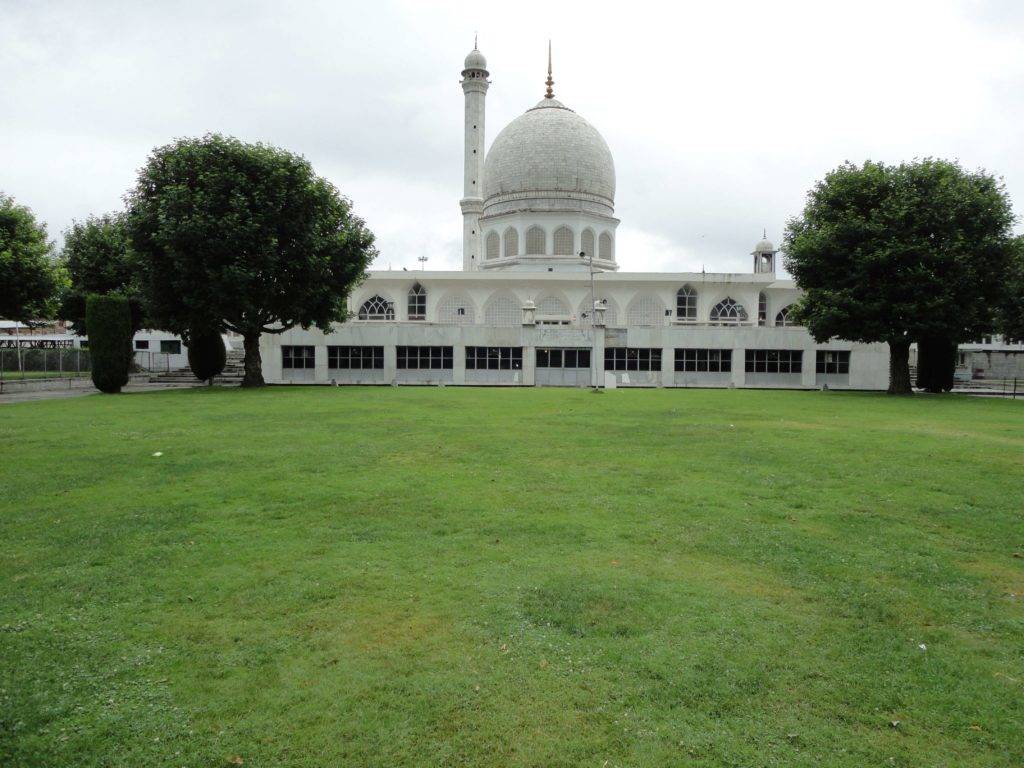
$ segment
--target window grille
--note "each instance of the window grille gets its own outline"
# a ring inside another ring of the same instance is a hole
[[[396,351],[396,360],[397,368],[401,370],[451,370],[453,366],[453,346],[397,346]]]
[[[675,348],[674,370],[678,372],[693,372],[726,373],[731,372],[732,350],[728,349]]]
[[[569,256],[573,255],[573,244],[574,238],[572,230],[569,227],[563,226],[556,230],[553,237],[554,255],[565,255]]]
[[[551,317],[560,317],[570,315],[570,309],[562,300],[554,296],[543,297],[537,305],[536,314],[540,316]]]
[[[522,347],[466,347],[466,370],[522,370]]]
[[[662,350],[658,348],[605,348],[605,371],[660,371],[662,364]]]
[[[534,226],[529,229],[526,234],[526,253],[529,255],[544,255],[546,252],[546,235],[542,228]]]
[[[736,324],[747,321],[748,317],[746,310],[743,306],[730,297],[727,297],[713,307],[710,314],[710,321],[726,324]]]
[[[758,299],[758,326],[766,326],[767,322],[767,298],[765,292],[760,292]]]
[[[608,260],[612,260],[613,256],[612,245],[612,239],[609,233],[604,232],[600,235],[599,242],[599,258]]]
[[[379,370],[384,368],[384,348],[380,346],[328,346],[328,368],[344,370]]]
[[[794,374],[802,372],[802,350],[745,350],[745,369],[747,373],[775,373]]]
[[[496,232],[489,232],[486,239],[486,258],[489,260],[494,259],[498,259],[500,254],[500,241],[499,236]]]
[[[378,295],[374,295],[363,303],[359,310],[358,315],[358,320],[395,320],[394,303]]]
[[[599,257],[595,250],[595,243],[593,230],[585,229],[581,236],[581,251],[583,251],[588,258]]]
[[[163,354],[172,354],[176,355],[181,354],[181,340],[160,340],[160,352]]]
[[[697,319],[697,292],[693,287],[687,284],[680,288],[677,294],[677,302],[676,315],[679,320],[694,321]]]
[[[438,305],[437,312],[437,323],[459,325],[472,324],[474,320],[474,309],[469,299],[465,296],[456,294],[445,297]]]
[[[304,345],[282,345],[282,369],[311,369],[315,368],[315,347]]]
[[[492,298],[484,308],[486,325],[494,327],[515,327],[522,325],[522,311],[521,302],[512,295],[499,295]]]
[[[635,298],[627,310],[627,325],[632,326],[659,326],[664,324],[665,308],[661,300],[651,294],[647,294]]]
[[[408,320],[425,320],[426,314],[427,292],[418,282],[410,290],[408,294]]]
[[[511,228],[506,229],[503,236],[504,242],[504,256],[507,257],[517,256],[519,253],[519,238],[517,229]]]

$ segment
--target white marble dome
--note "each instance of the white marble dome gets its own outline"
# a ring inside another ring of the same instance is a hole
[[[484,56],[478,49],[474,48],[465,58],[464,66],[464,70],[478,69],[482,70],[486,70],[487,66],[486,58]]]
[[[539,104],[511,122],[498,134],[485,160],[483,189],[486,209],[497,204],[541,198],[548,201],[548,208],[556,200],[564,201],[552,207],[589,210],[607,215],[614,213],[615,173],[612,155],[601,134],[584,119],[554,98],[545,98]]]

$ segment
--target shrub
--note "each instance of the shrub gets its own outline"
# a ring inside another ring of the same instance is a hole
[[[198,380],[205,381],[211,379],[223,372],[226,362],[226,349],[220,332],[212,329],[192,330],[188,336],[188,360],[191,370]]]
[[[91,379],[99,390],[106,393],[118,393],[128,381],[129,365],[132,355],[132,331],[130,306],[127,298],[117,294],[101,295],[89,295],[86,302],[86,321],[89,332],[89,346],[92,363]]]

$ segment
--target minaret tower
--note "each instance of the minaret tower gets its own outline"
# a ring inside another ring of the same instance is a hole
[[[474,48],[466,57],[461,82],[465,97],[464,184],[464,194],[460,204],[464,219],[463,264],[464,271],[479,270],[482,258],[482,246],[483,240],[479,222],[483,209],[483,184],[485,121],[485,99],[489,84],[485,58],[478,49],[475,38]]]
[[[775,262],[778,251],[768,239],[767,240],[766,229],[763,234],[763,239],[755,245],[754,249],[751,255],[754,257],[753,264],[753,270],[755,274],[762,273],[775,274],[776,268]]]

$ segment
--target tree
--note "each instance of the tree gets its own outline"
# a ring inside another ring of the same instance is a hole
[[[969,173],[953,162],[927,159],[893,166],[867,161],[860,167],[847,163],[831,172],[811,190],[803,213],[789,221],[784,242],[787,268],[805,294],[797,312],[817,341],[838,337],[854,341],[888,343],[890,350],[890,393],[910,393],[909,347],[916,340],[938,337],[960,342],[990,330],[1003,292],[1013,213],[1002,183],[984,172]]]
[[[45,225],[37,223],[30,209],[16,204],[11,197],[0,194],[0,318],[26,323],[45,318],[52,318],[56,312],[57,293],[62,279],[60,271],[52,258],[52,245],[48,242]]]
[[[182,139],[154,151],[128,196],[128,223],[133,248],[137,256],[147,308],[156,325],[181,334],[193,327],[235,331],[244,337],[245,365],[244,387],[263,385],[259,345],[261,333],[279,333],[296,326],[307,328],[313,325],[326,331],[347,317],[346,298],[374,257],[373,236],[330,182],[316,176],[308,160],[283,150],[214,134],[198,139]]]
[[[90,217],[84,222],[74,222],[66,232],[62,258],[71,284],[62,299],[61,316],[73,324],[77,333],[85,336],[88,332],[86,321],[86,298],[91,294],[104,295],[114,293],[127,297],[130,303],[132,335],[143,327],[145,321],[136,272],[133,263],[124,213]]]
[[[89,330],[89,342],[92,381],[99,390],[106,393],[118,393],[128,381],[132,341],[131,316],[128,298],[114,294],[100,295],[92,294],[86,298],[86,323]]]
[[[998,331],[1007,339],[1024,340],[1024,235],[1016,237],[1012,245],[1012,255],[1005,282],[1005,294],[999,314]]]
[[[184,337],[188,348],[188,360],[191,371],[200,381],[207,381],[218,375],[223,371],[226,364],[226,350],[224,341],[219,331],[207,329],[192,330]]]

